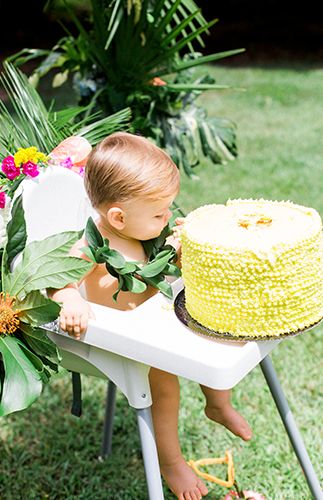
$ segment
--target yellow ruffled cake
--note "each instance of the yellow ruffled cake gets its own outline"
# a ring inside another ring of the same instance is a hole
[[[323,317],[323,251],[322,222],[320,216],[316,210],[287,202],[259,200],[229,200],[226,205],[206,205],[195,210],[187,216],[182,233],[182,272],[185,288],[186,308],[191,317],[204,326],[216,332],[248,337],[273,336],[299,331],[316,323]]]

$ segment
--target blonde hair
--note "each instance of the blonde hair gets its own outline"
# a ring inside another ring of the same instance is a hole
[[[133,198],[163,199],[177,193],[179,189],[179,174],[178,169],[168,154],[147,139],[143,137],[123,132],[117,132],[109,136],[99,143],[92,151],[86,164],[84,180],[87,193],[94,208],[98,208],[108,203],[128,201]]]

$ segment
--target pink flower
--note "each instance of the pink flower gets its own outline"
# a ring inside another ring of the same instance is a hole
[[[265,500],[265,498],[263,495],[253,491],[249,490],[243,490],[244,495],[245,499],[254,500]]]
[[[2,191],[0,191],[0,209],[1,209],[5,208],[6,202],[6,196],[4,192]]]
[[[70,158],[73,166],[81,167],[85,167],[88,157],[92,149],[91,145],[85,138],[78,136],[73,136],[67,138],[60,143],[49,155],[57,162],[64,162],[68,158]]]
[[[228,494],[227,494],[221,499],[224,500],[244,499],[255,500],[266,500],[264,496],[263,495],[253,491],[249,490],[244,490],[242,491],[243,497],[240,497],[238,493],[233,490],[230,490]]]
[[[12,180],[19,176],[20,174],[20,168],[17,168],[14,161],[14,157],[12,156],[8,156],[3,160],[2,165],[2,170],[5,174],[8,179]]]
[[[28,161],[22,165],[22,170],[24,174],[33,178],[39,175],[39,171],[37,165],[34,163],[30,161]]]
[[[60,166],[62,166],[66,168],[71,169],[73,167],[73,163],[71,157],[68,157],[62,161],[59,162]]]

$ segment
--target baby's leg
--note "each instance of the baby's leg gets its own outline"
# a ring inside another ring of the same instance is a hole
[[[231,395],[231,390],[215,390],[201,385],[201,388],[206,398],[206,403],[205,412],[207,417],[223,425],[236,435],[247,441],[251,439],[252,435],[252,432],[247,422],[231,405],[230,397]]]
[[[178,434],[178,424],[179,402],[180,397],[179,390],[179,383],[176,376],[154,368],[151,368],[149,376],[153,402],[152,409],[152,414],[158,452],[161,471],[162,475],[172,492],[176,495],[179,500],[199,500],[207,494],[208,490],[204,484],[187,464],[181,452]]]

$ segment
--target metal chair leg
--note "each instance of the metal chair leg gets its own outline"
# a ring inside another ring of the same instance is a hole
[[[322,490],[318,479],[311,462],[300,433],[290,409],[274,368],[271,361],[270,357],[267,355],[260,363],[262,371],[266,380],[278,410],[294,450],[305,476],[310,490],[315,500],[323,500],[323,495]]]
[[[150,407],[142,409],[137,409],[137,418],[144,464],[149,498],[151,500],[164,500],[163,490],[162,486],[159,463],[158,458],[153,426]]]
[[[110,455],[112,447],[113,424],[115,409],[116,389],[116,385],[111,381],[109,381],[108,384],[107,394],[105,415],[104,422],[103,436],[101,452],[101,458],[103,459]]]

